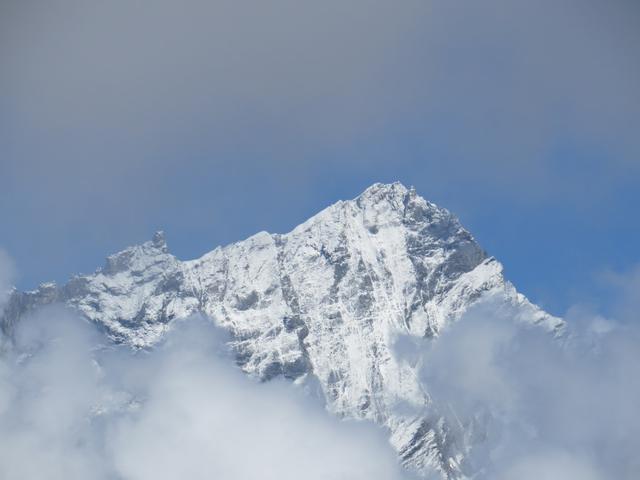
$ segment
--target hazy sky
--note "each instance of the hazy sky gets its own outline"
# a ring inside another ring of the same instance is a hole
[[[640,260],[640,187],[640,7],[635,0],[361,1],[348,2],[155,0],[72,1],[3,0],[0,5],[0,244],[18,265],[18,286],[29,289],[46,280],[64,280],[72,273],[93,271],[107,254],[150,237],[156,229],[166,229],[170,250],[181,258],[193,258],[215,247],[263,230],[283,233],[337,199],[352,198],[374,181],[400,181],[415,186],[421,195],[454,211],[488,251],[505,263],[508,277],[534,300],[561,314],[569,305],[595,298],[607,304],[607,291],[597,286],[605,271],[629,272]]]

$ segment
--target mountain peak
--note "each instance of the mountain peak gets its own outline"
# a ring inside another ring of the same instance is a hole
[[[406,196],[411,193],[415,194],[415,189],[411,188],[408,188],[400,182],[397,181],[392,183],[375,183],[369,187],[356,198],[357,201],[369,201],[378,202],[386,200],[393,199],[400,201],[403,201]]]
[[[160,230],[155,232],[152,238],[152,245],[155,247],[164,251],[166,251],[167,248],[165,235],[164,231]]]
[[[168,251],[163,231],[157,231],[150,240],[140,245],[131,246],[119,252],[107,257],[105,265],[102,270],[104,274],[115,274],[127,271],[143,271],[149,267],[159,262],[163,262],[168,258],[172,258]]]
[[[105,267],[92,275],[76,277],[60,288],[43,286],[35,292],[14,292],[0,320],[0,329],[6,331],[33,308],[56,302],[64,303],[95,323],[114,340],[142,349],[157,344],[177,320],[202,312],[228,331],[239,367],[263,381],[280,376],[301,382],[318,381],[327,402],[327,408],[342,417],[374,420],[387,428],[404,465],[426,473],[437,469],[446,480],[465,478],[461,471],[468,446],[458,426],[447,423],[433,404],[414,366],[395,356],[394,340],[407,335],[417,342],[431,341],[482,299],[491,297],[551,332],[563,324],[528,302],[503,277],[501,265],[486,254],[453,214],[416,194],[415,190],[397,182],[389,184],[375,183],[353,200],[337,202],[284,235],[262,233],[208,253],[198,259],[182,262],[168,253],[164,234],[159,230],[151,240],[108,257]],[[398,405],[413,406],[406,412],[397,410]]]

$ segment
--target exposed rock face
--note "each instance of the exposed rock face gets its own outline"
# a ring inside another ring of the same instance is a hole
[[[434,410],[413,366],[394,355],[393,344],[400,334],[422,339],[435,337],[483,296],[491,295],[522,312],[525,317],[551,332],[562,328],[562,321],[543,312],[525,299],[503,278],[501,265],[485,253],[451,213],[428,202],[400,184],[375,184],[355,199],[334,204],[285,235],[261,232],[243,241],[216,249],[196,260],[181,261],[169,254],[162,233],[157,233],[151,241],[108,257],[105,266],[92,275],[75,277],[61,288],[48,283],[31,292],[13,292],[1,322],[5,332],[29,310],[53,302],[66,302],[102,328],[113,340],[147,348],[159,340],[175,320],[202,311],[231,333],[238,362],[246,372],[265,380],[280,376],[301,381],[315,377],[324,392],[329,410],[342,416],[370,419],[389,428],[392,443],[407,466],[422,472],[436,469],[444,479],[465,478],[464,458],[473,434],[469,426],[450,425]],[[400,405],[411,405],[412,414],[401,413]]]

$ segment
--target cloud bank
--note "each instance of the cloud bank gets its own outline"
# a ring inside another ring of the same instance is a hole
[[[422,366],[422,378],[437,407],[455,425],[463,425],[478,440],[467,465],[470,472],[480,472],[479,479],[524,480],[543,478],[556,480],[605,480],[609,478],[624,480],[636,478],[640,468],[636,452],[640,446],[640,422],[636,408],[640,401],[640,382],[637,375],[640,364],[640,333],[637,322],[616,322],[598,317],[575,317],[569,320],[570,335],[555,341],[536,327],[515,321],[515,312],[489,301],[469,311],[461,321],[447,331],[418,356]]]
[[[209,479],[214,478],[235,479],[260,478],[277,480],[307,478],[312,480],[371,479],[405,479],[383,432],[371,425],[344,421],[329,417],[321,402],[312,399],[286,382],[255,383],[235,368],[211,322],[198,317],[182,322],[157,350],[133,354],[130,350],[102,345],[94,328],[64,309],[47,307],[18,325],[13,349],[0,363],[0,477],[10,479],[40,479],[45,473],[48,479],[84,478],[118,480]]]

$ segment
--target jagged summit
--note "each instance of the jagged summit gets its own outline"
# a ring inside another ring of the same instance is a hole
[[[112,275],[121,272],[129,271],[142,273],[155,264],[162,264],[172,260],[172,256],[168,254],[168,250],[163,236],[158,236],[157,232],[151,241],[146,242],[140,245],[129,247],[122,251],[107,257],[105,264],[102,270],[103,274]]]
[[[415,195],[415,190],[413,187],[409,188],[397,180],[396,182],[386,184],[377,182],[373,184],[362,192],[356,199],[356,201],[362,199],[373,199],[374,201],[382,199],[396,199],[402,201],[408,193],[413,192]]]
[[[152,238],[152,245],[156,248],[166,253],[167,249],[167,247],[165,235],[164,231],[160,230],[155,232]]]
[[[230,332],[239,365],[249,374],[264,380],[282,376],[302,383],[312,378],[320,384],[329,410],[340,416],[371,419],[389,429],[391,441],[405,465],[424,473],[435,468],[446,479],[464,479],[465,436],[440,417],[413,367],[395,357],[392,344],[399,335],[411,335],[418,341],[427,341],[455,322],[474,304],[489,295],[513,307],[528,319],[551,332],[563,324],[527,301],[503,276],[500,263],[487,255],[453,214],[420,197],[414,190],[397,183],[372,185],[355,199],[335,203],[286,234],[259,233],[245,240],[212,250],[196,260],[181,261],[169,254],[162,231],[155,234],[152,240],[107,257],[106,266],[91,275],[75,277],[63,287],[52,286],[31,292],[14,292],[0,321],[5,332],[28,311],[47,303],[64,302],[98,325],[114,340],[137,348],[153,346],[178,319],[201,311]],[[414,415],[398,413],[398,404],[413,406]]]

